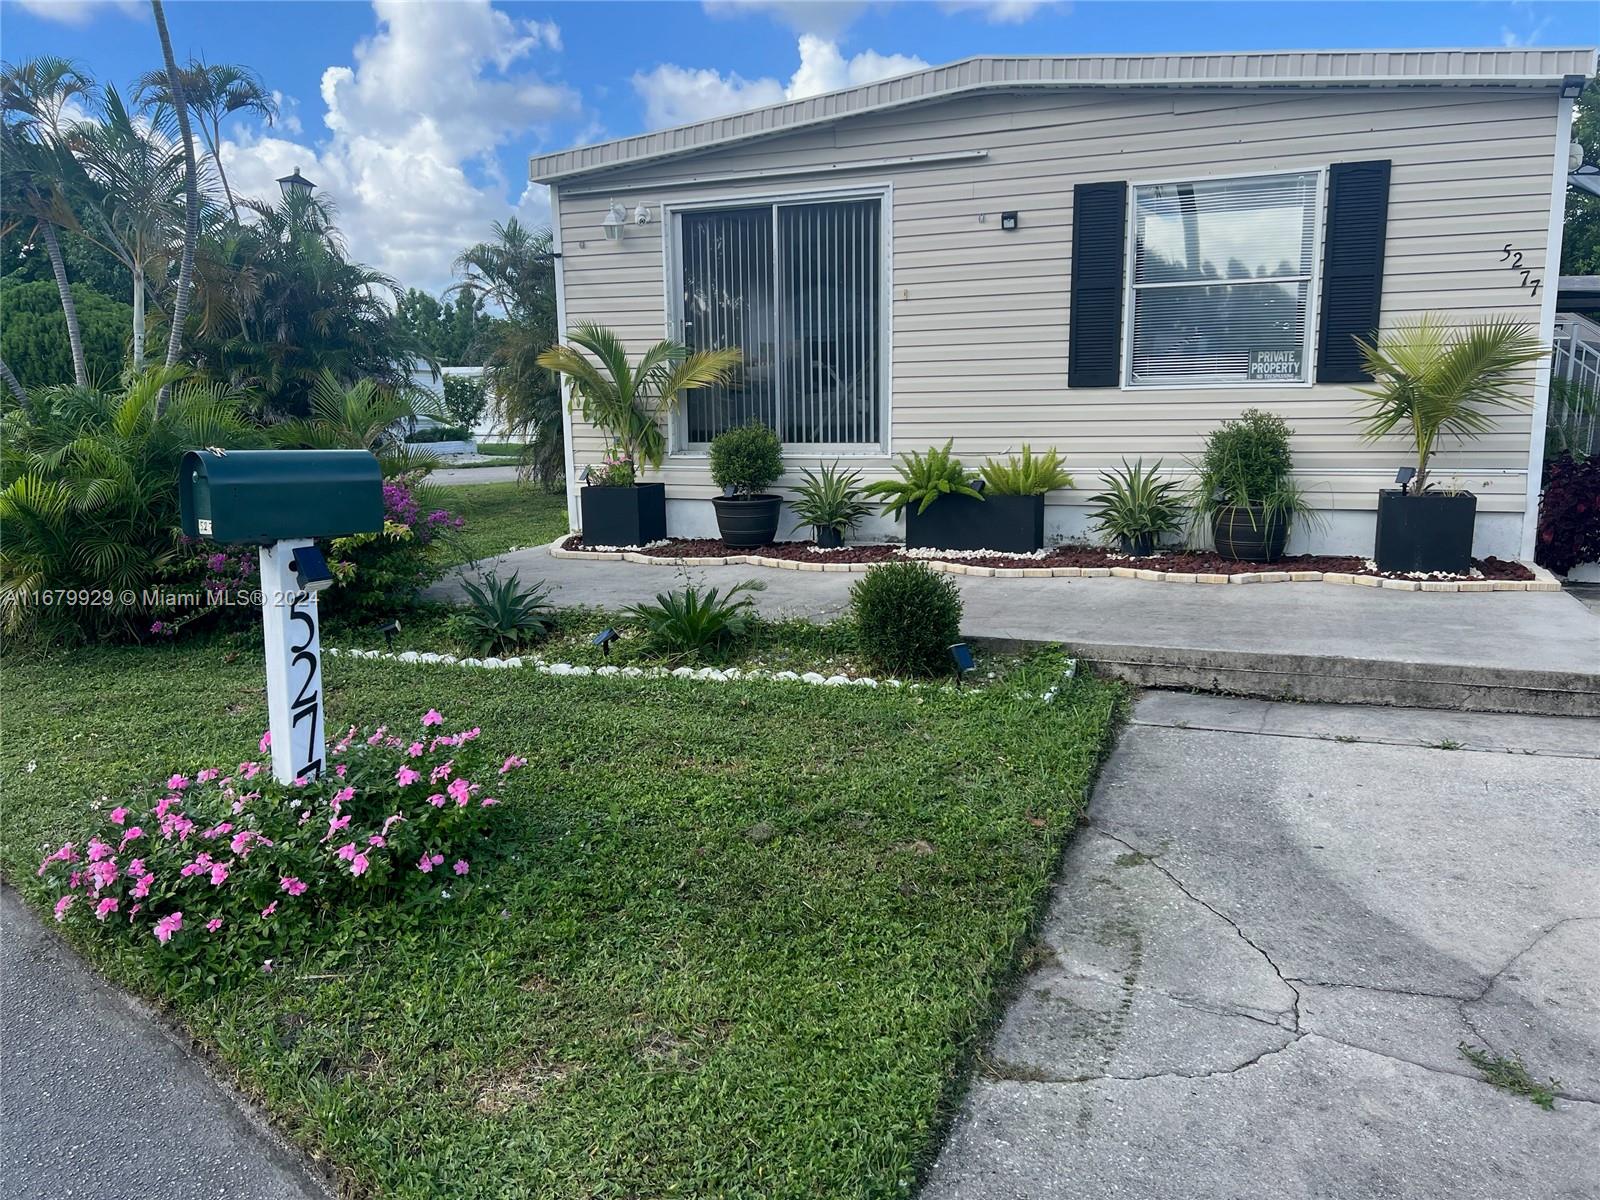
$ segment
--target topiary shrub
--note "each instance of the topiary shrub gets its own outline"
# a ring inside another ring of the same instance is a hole
[[[949,646],[960,640],[962,604],[958,587],[952,579],[920,562],[908,561],[875,565],[851,588],[851,606],[861,652],[878,668],[890,673],[932,675],[949,667]]]
[[[73,383],[73,366],[59,290],[53,281],[15,283],[8,280],[0,289],[0,355],[26,389]],[[97,386],[115,388],[132,332],[132,306],[79,284],[70,285],[79,320],[90,381]]]
[[[714,483],[720,488],[732,486],[739,495],[753,495],[765,492],[783,473],[782,446],[777,434],[770,428],[757,422],[728,430],[714,438],[709,448],[709,466]]]

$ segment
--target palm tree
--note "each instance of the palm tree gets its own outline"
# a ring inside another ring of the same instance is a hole
[[[6,231],[28,220],[45,243],[65,317],[76,385],[87,386],[88,374],[80,324],[56,227],[73,228],[77,222],[65,194],[67,183],[78,171],[68,147],[69,103],[93,96],[93,81],[69,60],[55,56],[42,56],[14,66],[6,63],[0,72],[0,154],[5,160],[3,205]]]
[[[323,372],[310,392],[310,417],[277,423],[269,430],[275,444],[283,448],[332,449],[362,449],[372,451],[380,460],[386,477],[432,467],[433,457],[413,453],[403,437],[419,416],[443,420],[445,414],[438,407],[431,392],[409,385],[391,389],[367,377],[347,386],[330,372]]]
[[[493,301],[509,315],[532,318],[548,307],[553,328],[554,307],[553,236],[549,229],[530,230],[513,217],[503,224],[495,221],[492,226],[493,240],[475,244],[458,255],[453,265],[454,272],[464,279],[450,291],[473,291]]]
[[[575,405],[586,421],[607,433],[619,450],[636,464],[659,468],[666,452],[666,440],[662,426],[686,389],[716,386],[724,382],[743,359],[739,348],[693,351],[681,343],[664,340],[646,349],[636,365],[631,365],[621,338],[607,327],[584,322],[568,334],[574,346],[558,345],[538,356],[539,365],[567,376]],[[599,363],[593,362],[579,351],[588,351]]]
[[[1527,406],[1532,389],[1517,379],[1518,370],[1548,354],[1530,325],[1510,318],[1494,317],[1466,324],[1455,330],[1442,314],[1428,313],[1383,332],[1372,342],[1356,339],[1375,386],[1357,389],[1369,398],[1362,421],[1364,436],[1373,441],[1404,425],[1413,443],[1417,471],[1408,489],[1415,494],[1427,490],[1429,463],[1441,437],[1471,438],[1490,430],[1498,412]]]
[[[271,126],[278,113],[277,103],[256,74],[246,67],[229,64],[208,64],[202,59],[191,59],[188,65],[177,69],[175,76],[187,107],[200,117],[201,134],[218,173],[235,225],[239,222],[239,208],[227,179],[220,155],[221,127],[224,118],[236,112],[253,112]],[[166,70],[145,73],[137,84],[140,102],[148,108],[174,110],[176,97]]]
[[[92,226],[84,234],[114,257],[132,274],[133,337],[132,350],[134,370],[143,371],[145,343],[145,302],[151,279],[163,280],[177,237],[177,210],[185,183],[183,154],[157,130],[135,123],[114,86],[105,88],[102,120],[78,126],[78,153],[91,184],[84,204]]]
[[[169,368],[178,363],[190,302],[190,292],[199,227],[200,210],[196,162],[188,106],[179,76],[161,0],[150,0],[161,44],[172,98],[172,108],[178,122],[185,165],[185,227],[175,296],[172,308],[166,362]],[[162,386],[157,399],[158,416],[167,401],[171,386]]]

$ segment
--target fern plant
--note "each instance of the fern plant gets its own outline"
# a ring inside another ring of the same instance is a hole
[[[1176,482],[1160,480],[1161,460],[1146,470],[1141,459],[1131,466],[1123,459],[1121,468],[1106,472],[1101,477],[1103,490],[1090,498],[1092,525],[1125,547],[1141,553],[1151,553],[1156,537],[1181,529],[1181,502]]]
[[[1002,462],[992,458],[986,460],[981,470],[988,491],[996,495],[1033,496],[1045,495],[1049,492],[1073,486],[1073,480],[1062,464],[1060,454],[1054,448],[1036,457],[1025,442],[1020,456],[1012,455]]]
[[[547,583],[524,588],[516,572],[505,578],[492,571],[484,576],[481,583],[468,579],[461,581],[470,603],[458,617],[474,650],[480,653],[497,655],[518,650],[528,642],[540,639],[549,632],[554,622]]]
[[[754,601],[748,593],[764,590],[765,584],[751,580],[732,586],[724,595],[715,587],[700,589],[691,585],[679,591],[658,593],[654,602],[628,606],[622,611],[643,628],[651,647],[677,657],[723,648],[747,634],[749,622],[754,615]]]
[[[819,473],[806,469],[791,506],[800,524],[810,526],[819,531],[827,530],[842,538],[872,509],[862,498],[860,471],[841,471],[837,460],[831,465],[821,465]]]
[[[953,438],[942,447],[929,449],[925,455],[915,452],[901,455],[897,469],[900,479],[875,481],[864,489],[864,494],[884,497],[883,515],[897,517],[909,506],[915,505],[917,514],[924,513],[933,502],[946,495],[963,495],[982,500],[982,493],[972,486],[959,459],[952,454]]]

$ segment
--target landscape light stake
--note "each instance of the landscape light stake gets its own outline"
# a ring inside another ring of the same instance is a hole
[[[609,658],[611,644],[618,639],[620,635],[614,627],[607,627],[591,638],[592,644],[600,647],[608,660]]]
[[[949,653],[956,670],[956,685],[959,690],[964,675],[975,670],[974,658],[970,647],[965,643],[955,643],[949,647]]]

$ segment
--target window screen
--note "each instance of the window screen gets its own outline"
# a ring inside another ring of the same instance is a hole
[[[1141,186],[1135,189],[1129,383],[1134,385],[1221,382],[1304,382],[1309,369],[1308,308],[1314,265],[1318,174],[1310,172],[1259,178]]]

